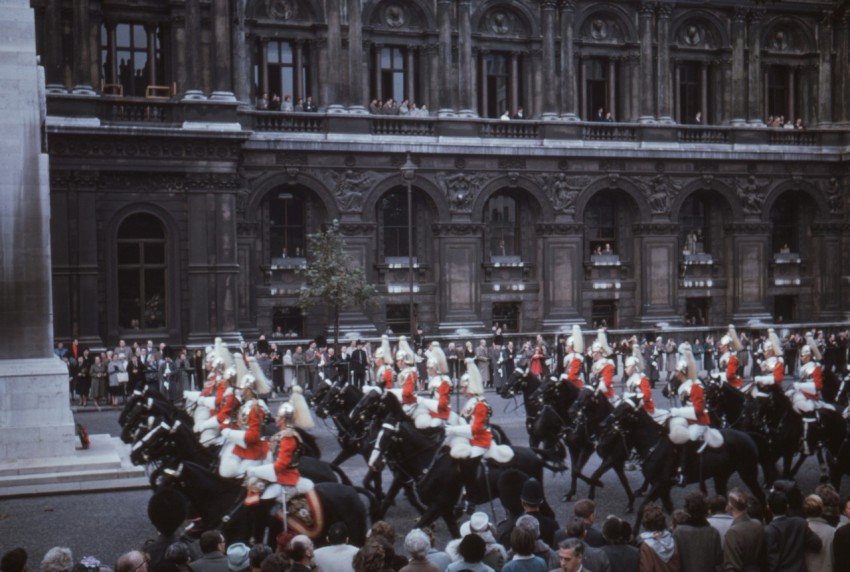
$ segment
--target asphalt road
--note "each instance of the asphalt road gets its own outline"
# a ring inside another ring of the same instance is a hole
[[[156,534],[146,515],[146,506],[151,494],[148,490],[5,500],[0,503],[0,553],[16,546],[23,546],[30,554],[30,569],[37,569],[39,562],[48,549],[56,545],[72,548],[76,560],[89,555],[97,556],[104,564],[112,566],[119,555],[138,546]],[[515,443],[525,445],[527,441],[524,425],[524,413],[519,407],[521,403],[501,398],[489,391],[487,397],[494,410],[494,422],[499,423]],[[626,496],[614,473],[609,471],[602,479],[606,486],[597,493],[597,518],[601,520],[609,513],[632,519],[625,513]],[[572,514],[573,504],[559,501],[568,488],[568,473],[554,474],[547,472],[544,484],[547,498],[556,511],[558,521],[564,523]],[[76,419],[87,426],[91,433],[119,434],[118,411],[88,412],[77,413]],[[403,535],[415,525],[416,513],[400,494],[396,506],[390,509],[386,519],[395,526],[398,536],[395,548],[402,550]],[[330,428],[317,419],[317,426],[313,431],[321,445],[324,459],[330,460],[338,450],[335,437]],[[819,472],[815,460],[809,459],[798,476],[803,492],[811,491],[818,483]],[[361,481],[366,471],[363,458],[352,458],[342,465],[353,481]],[[444,545],[449,539],[445,524],[440,520],[435,527],[439,545]],[[673,500],[680,507],[685,492],[696,489],[693,485],[686,489],[675,489]],[[632,487],[639,487],[642,481],[640,472],[627,473]],[[661,407],[668,407],[668,401],[656,390],[656,403]],[[504,512],[497,501],[495,505],[496,520],[504,519]],[[584,473],[589,474],[599,461],[594,455]],[[587,495],[587,485],[579,482],[579,498]],[[389,471],[384,472],[385,489],[390,481]],[[740,486],[740,481],[734,476],[729,486]],[[843,494],[850,492],[850,485],[845,484]],[[490,513],[490,505],[478,508]]]

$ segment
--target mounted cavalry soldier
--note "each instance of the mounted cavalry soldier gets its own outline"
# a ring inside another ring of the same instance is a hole
[[[763,374],[754,376],[755,386],[753,392],[753,397],[763,400],[770,396],[768,392],[772,387],[780,387],[783,380],[785,367],[784,360],[780,357],[781,351],[781,345],[778,337],[772,327],[768,331],[768,339],[764,342],[763,347],[764,359],[758,362]]]
[[[461,474],[468,490],[476,486],[476,475],[479,462],[482,457],[494,460],[501,463],[507,463],[513,458],[514,452],[510,446],[495,444],[490,428],[489,421],[492,415],[492,409],[483,396],[484,390],[480,374],[473,358],[466,358],[467,371],[460,379],[460,388],[467,400],[460,414],[465,424],[447,426],[445,432],[451,444],[450,455],[459,462]]]
[[[584,384],[582,377],[584,362],[584,342],[580,326],[576,323],[572,328],[572,335],[567,338],[566,343],[566,349],[569,350],[563,361],[563,372],[560,379],[569,381],[579,389],[583,388]]]
[[[423,399],[422,403],[426,407],[420,407],[414,420],[417,428],[422,429],[440,426],[448,422],[451,414],[450,400],[452,391],[452,384],[448,375],[448,365],[446,357],[439,343],[435,341],[431,345],[428,351],[427,366],[429,377],[428,388],[431,393],[432,399]]]
[[[727,383],[731,386],[741,390],[744,381],[737,374],[739,364],[737,354],[743,347],[736,332],[734,325],[729,325],[727,334],[721,337],[719,344],[719,349],[721,353],[719,361],[719,370],[711,373],[711,377],[716,380]]]
[[[415,354],[409,345],[405,336],[400,336],[398,346],[395,356],[396,364],[399,370],[397,381],[401,388],[401,400],[403,408],[408,415],[412,415],[416,408],[418,401],[416,393],[418,385],[418,376],[415,364]]]
[[[374,354],[374,358],[377,369],[375,377],[375,385],[379,387],[383,390],[388,390],[393,388],[395,384],[395,373],[392,366],[392,353],[387,335],[383,335],[381,344],[376,350]]]
[[[614,363],[608,356],[612,355],[613,351],[608,344],[605,329],[601,328],[598,331],[597,340],[591,345],[590,352],[593,360],[590,377],[590,383],[597,393],[601,393],[615,406],[617,399],[614,392],[613,384],[613,380],[615,369]]]
[[[644,364],[639,344],[635,341],[632,346],[632,355],[624,360],[624,375],[626,379],[624,388],[623,399],[635,408],[642,408],[652,418],[657,422],[661,423],[669,417],[669,412],[662,409],[656,408],[652,395],[652,388],[650,382],[644,373]]]
[[[806,455],[811,454],[808,443],[808,437],[811,425],[815,424],[815,429],[819,428],[819,419],[818,410],[823,409],[835,410],[834,406],[822,400],[820,393],[823,385],[823,375],[821,363],[822,356],[811,333],[806,332],[806,343],[801,349],[800,356],[801,366],[799,374],[799,381],[795,382],[789,391],[794,410],[802,416],[803,424],[803,451]]]
[[[216,338],[216,357],[213,362],[216,379],[216,385],[212,395],[208,397],[199,397],[197,403],[210,409],[210,418],[199,425],[195,425],[194,431],[202,434],[202,443],[207,445],[212,444],[212,438],[204,439],[204,434],[209,434],[214,437],[219,435],[222,426],[232,415],[238,404],[234,390],[234,386],[237,380],[237,371],[232,354],[220,338]],[[239,360],[243,359],[239,356]]]
[[[258,397],[271,392],[271,385],[255,359],[251,357],[249,361],[251,372],[243,371],[238,382],[238,397],[242,404],[234,421],[221,430],[221,434],[225,444],[222,449],[219,473],[222,477],[231,478],[244,475],[249,467],[261,465],[266,459],[268,451],[268,441],[262,438],[262,430],[268,407]],[[238,367],[240,360],[237,360],[237,369],[243,369]]]
[[[715,429],[709,428],[710,420],[705,403],[704,389],[697,375],[698,371],[695,361],[689,347],[685,347],[675,369],[675,379],[678,384],[677,394],[683,405],[670,410],[671,419],[670,424],[670,440],[675,444],[680,446],[679,452],[680,460],[678,473],[676,478],[679,485],[685,485],[685,466],[687,458],[688,442],[703,442],[697,452],[702,453],[707,445],[716,449],[723,445],[723,435]]]

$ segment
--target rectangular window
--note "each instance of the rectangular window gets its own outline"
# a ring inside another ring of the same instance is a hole
[[[697,112],[701,111],[700,92],[700,64],[695,62],[689,62],[679,65],[679,84],[678,88],[679,102],[679,123],[684,124],[694,123]]]
[[[610,103],[608,101],[608,81],[606,70],[608,64],[607,60],[599,58],[592,58],[587,61],[584,68],[585,74],[586,106],[584,118],[596,118],[598,110],[608,111],[612,111]]]
[[[521,330],[521,302],[497,302],[492,304],[492,323],[502,327],[503,331],[516,332]]]
[[[301,309],[296,306],[279,306],[274,308],[273,319],[273,329],[275,332],[279,331],[287,338],[303,336],[303,317]]]
[[[790,80],[788,70],[785,66],[769,66],[767,77],[767,115],[775,117],[783,116],[786,121],[792,120],[793,111],[789,106],[789,88]]]
[[[509,57],[505,54],[492,54],[485,61],[488,100],[487,102],[488,116],[494,118],[499,117],[506,111],[510,112],[511,108],[510,95]]]
[[[686,298],[686,314],[685,319],[686,325],[704,325],[708,323],[710,306],[710,299],[706,297],[701,297],[697,298]]]
[[[394,334],[411,334],[412,330],[411,325],[410,304],[388,304],[386,307],[386,318],[387,328]],[[413,310],[415,315],[417,309],[415,304]]]
[[[114,25],[102,25],[100,31],[100,50],[102,77],[107,92],[114,94],[120,93],[126,96],[145,97],[148,86],[155,85],[162,86],[166,84],[161,45],[162,29],[157,26],[147,26],[136,23],[119,23]]]
[[[617,300],[594,300],[592,303],[592,322],[593,328],[605,327],[610,328],[617,328]]]
[[[283,100],[288,96],[292,104],[296,104],[300,100],[305,99],[308,94],[309,78],[307,63],[309,59],[306,45],[297,46],[295,42],[289,41],[268,41],[266,50],[267,76],[268,82],[266,86],[260,86],[260,92],[268,93],[270,101],[275,94]]]
[[[306,228],[305,223],[305,207],[303,201],[291,193],[279,193],[277,197],[270,199],[269,204],[269,239],[271,258],[301,258],[306,256],[305,247]]]

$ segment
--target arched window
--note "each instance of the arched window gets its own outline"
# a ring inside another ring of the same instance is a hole
[[[417,256],[416,240],[417,232],[415,215],[413,219],[412,234],[414,238],[411,252],[408,240],[408,207],[406,191],[397,190],[389,193],[382,198],[380,205],[380,218],[382,222],[383,240],[383,258]],[[414,215],[416,210],[414,201]]]
[[[117,251],[119,316],[119,326],[123,329],[139,330],[165,328],[167,324],[167,241],[165,230],[160,220],[151,214],[139,213],[127,217],[118,229],[117,238]]]
[[[607,193],[594,196],[588,205],[585,220],[588,240],[589,254],[618,254],[619,246],[617,239],[617,204],[614,197]]]
[[[800,223],[805,210],[803,202],[791,193],[785,193],[777,199],[771,210],[770,216],[772,227],[772,247],[774,253],[788,252],[801,253],[800,234]]]
[[[681,210],[680,224],[682,243],[690,254],[711,253],[710,210],[703,199],[698,196],[692,195],[685,200]]]
[[[492,197],[488,202],[485,212],[485,230],[489,256],[521,256],[521,240],[517,201],[513,197],[503,194]]]
[[[269,245],[272,258],[300,258],[305,256],[306,237],[305,216],[305,205],[303,199],[296,194],[289,192],[280,192],[269,196]]]

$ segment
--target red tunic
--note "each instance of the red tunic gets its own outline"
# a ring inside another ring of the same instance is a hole
[[[450,404],[451,390],[451,383],[444,379],[437,388],[437,392],[438,406],[437,411],[430,411],[430,415],[435,418],[446,420],[448,419],[451,412]]]
[[[614,398],[613,378],[614,372],[614,366],[611,360],[602,358],[605,363],[601,366],[601,370],[597,370],[597,384],[604,384],[605,388],[603,391],[604,396],[610,400]]]
[[[278,483],[287,486],[295,486],[300,478],[300,472],[298,468],[290,466],[293,460],[296,451],[299,445],[299,442],[294,431],[290,429],[286,429],[281,433],[285,433],[280,439],[278,447],[277,459],[274,464],[274,468]]]
[[[583,388],[583,382],[580,377],[583,361],[580,357],[573,357],[570,361],[567,370],[567,379],[579,389]]]
[[[379,368],[379,383],[382,383],[384,389],[392,389],[394,385],[394,377],[393,372],[391,366],[384,365]]]
[[[221,426],[231,417],[233,409],[238,407],[238,402],[234,393],[232,391],[231,393],[224,395],[222,404],[216,409],[215,417]]]
[[[492,443],[492,435],[489,429],[489,419],[491,414],[491,410],[488,404],[483,399],[479,399],[476,403],[473,410],[471,425],[472,438],[470,440],[471,445],[489,449]]]
[[[772,373],[774,378],[774,382],[776,385],[780,385],[784,377],[784,373],[785,365],[783,361],[777,357],[773,357]],[[770,373],[769,371],[765,371],[766,375]]]
[[[808,392],[802,391],[803,395],[808,399],[813,400],[818,400],[820,392],[822,391],[823,383],[823,375],[821,366],[818,363],[811,372],[809,379],[815,383],[816,393],[814,394]],[[808,381],[805,378],[800,381]]]
[[[705,409],[705,400],[703,387],[699,384],[693,382],[690,392],[690,402],[694,409],[697,418],[695,421],[689,419],[688,424],[710,425],[710,419],[709,415]]]
[[[652,398],[651,385],[649,381],[645,376],[641,375],[640,384],[639,388],[642,395],[643,404],[643,408],[646,412],[651,414],[655,413],[655,406]]]
[[[732,386],[739,389],[743,387],[743,380],[737,376],[738,362],[736,355],[730,353],[726,368],[726,381]]]
[[[402,389],[402,403],[408,405],[417,403],[417,397],[415,393],[417,385],[417,375],[415,369],[411,368],[407,368],[398,375],[403,376],[401,381]]]
[[[234,445],[233,453],[237,456],[243,459],[254,460],[264,460],[268,451],[268,441],[262,440],[262,422],[264,415],[260,406],[255,402],[251,408],[245,424],[240,428],[246,431],[244,439],[247,446],[243,448],[238,444]]]
[[[537,350],[531,357],[530,371],[533,375],[538,376],[542,375],[543,371],[543,364],[545,357],[541,350]]]

